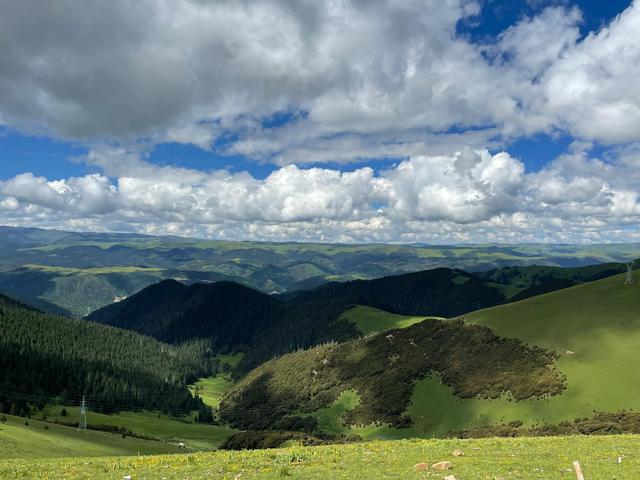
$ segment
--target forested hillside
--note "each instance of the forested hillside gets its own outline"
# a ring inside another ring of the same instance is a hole
[[[150,408],[183,413],[203,408],[201,401],[192,397],[186,386],[195,379],[215,372],[215,364],[205,343],[192,342],[179,346],[168,345],[133,332],[83,321],[47,315],[4,296],[0,295],[0,394],[0,410],[23,415],[30,402],[58,396],[62,402],[75,402],[81,395],[86,395],[92,400],[94,409],[109,411],[121,408]]]
[[[503,287],[464,271],[444,268],[437,269],[370,280],[358,280],[341,283],[335,282],[309,291],[293,293],[288,299],[293,302],[303,302],[314,301],[328,304],[351,305],[363,305],[405,315],[427,315],[447,317],[502,303],[507,300]]]
[[[217,353],[246,352],[238,370],[245,371],[277,355],[299,348],[307,347],[330,340],[344,340],[358,335],[357,328],[346,322],[338,322],[341,306],[308,303],[297,305],[289,304],[245,286],[231,282],[220,282],[187,286],[175,281],[167,280],[151,286],[127,299],[99,310],[86,318],[91,321],[129,329],[174,344],[203,339]]]

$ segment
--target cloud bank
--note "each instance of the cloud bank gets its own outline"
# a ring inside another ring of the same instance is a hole
[[[245,172],[233,173],[224,170],[207,173],[194,170],[154,166],[138,158],[129,169],[120,166],[118,178],[112,179],[102,174],[52,181],[26,173],[0,183],[0,215],[7,223],[89,229],[129,229],[149,233],[166,233],[235,239],[240,238],[283,240],[288,239],[351,242],[389,241],[467,242],[480,241],[555,241],[559,242],[640,240],[635,227],[640,216],[638,161],[630,161],[622,150],[613,163],[588,158],[581,145],[575,145],[573,152],[558,159],[539,172],[526,174],[524,165],[504,151],[493,155],[486,151],[467,150],[446,156],[415,156],[376,174],[369,166],[346,172],[327,168],[302,169],[294,165],[283,166],[264,179],[257,179]],[[115,154],[119,152],[94,152],[94,161]]]

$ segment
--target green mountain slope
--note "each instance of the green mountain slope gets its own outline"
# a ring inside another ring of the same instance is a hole
[[[453,328],[459,323],[428,320],[401,330],[389,331],[361,340],[294,353],[267,363],[249,374],[222,400],[222,416],[229,412],[228,421],[237,421],[239,408],[263,414],[254,400],[256,393],[281,416],[308,414],[321,419],[329,406],[343,417],[335,419],[331,433],[357,433],[365,437],[445,436],[453,432],[472,431],[482,427],[518,422],[522,429],[592,417],[595,412],[616,412],[640,409],[640,357],[636,354],[640,339],[640,284],[624,285],[624,274],[519,301],[460,316],[467,326],[487,327],[498,343],[513,340],[523,347],[534,348],[530,354],[518,348],[510,351],[508,364],[500,364],[500,354],[491,351],[494,342],[484,341],[482,349],[475,351],[473,336],[457,342],[458,334],[437,335],[432,329],[437,323]],[[553,366],[564,380],[565,390],[544,390],[552,384],[544,375],[536,379],[532,365],[518,365],[516,377],[547,395],[517,396],[504,387],[497,395],[478,390],[476,395],[457,386],[441,370],[420,362],[435,353],[444,361],[443,368],[454,366],[468,371],[481,388],[497,387],[518,358],[539,359],[533,352],[554,352],[557,356]],[[581,427],[602,430],[605,422],[613,432],[620,427],[616,419],[602,416],[594,425]],[[359,398],[346,410],[339,408],[341,395],[353,389]],[[409,337],[413,342],[400,343],[397,351],[386,351],[381,345]],[[373,420],[409,427],[400,429],[378,424],[368,424]],[[404,404],[399,392],[407,388],[409,397]],[[384,388],[387,376],[394,376],[394,381]],[[511,427],[503,431],[512,434],[519,429]],[[446,358],[451,348],[458,356]],[[387,322],[392,323],[398,319],[390,314]],[[383,313],[377,312],[377,321],[382,322]],[[246,415],[242,421],[249,422],[252,415]]]
[[[473,313],[464,317],[467,322],[488,326],[499,335],[519,339],[527,343],[554,350],[562,355],[557,364],[567,377],[567,389],[562,395],[544,402],[532,402],[519,405],[514,411],[510,409],[502,410],[501,416],[508,420],[519,416],[521,420],[552,423],[577,417],[589,416],[595,411],[616,411],[626,409],[640,410],[640,356],[636,353],[640,342],[640,284],[624,285],[624,276],[615,276],[606,279],[510,304]],[[486,405],[487,411],[501,408],[500,404]]]
[[[63,402],[76,401],[83,395],[87,395],[96,408],[107,411],[122,408],[153,408],[183,412],[198,409],[204,405],[189,393],[187,385],[201,376],[215,372],[215,364],[205,345],[196,343],[179,346],[172,346],[132,332],[79,320],[47,315],[0,295],[0,391],[0,409],[7,413],[27,414],[31,405],[43,403],[40,398],[49,399],[58,395]]]
[[[556,362],[557,367],[566,377],[566,389],[562,394],[548,398],[514,402],[506,398],[488,400],[475,398],[462,400],[433,376],[417,382],[408,412],[415,424],[406,432],[376,427],[364,431],[364,435],[380,435],[392,437],[409,435],[426,436],[447,434],[492,425],[523,421],[523,427],[547,424],[552,425],[578,418],[591,418],[595,412],[614,412],[640,409],[640,356],[636,354],[640,339],[640,284],[624,285],[624,276],[619,275],[590,283],[465,315],[465,322],[487,326],[498,335],[556,351],[560,356]]]
[[[367,335],[379,333],[388,330],[405,328],[428,319],[424,316],[406,316],[394,314],[375,308],[358,305],[350,308],[342,313],[340,319],[344,321],[353,323],[363,335]]]
[[[268,359],[295,349],[307,347],[332,340],[345,340],[359,335],[357,328],[350,323],[338,320],[343,306],[311,303],[299,304],[290,304],[240,284],[229,282],[219,282],[187,286],[175,281],[167,280],[151,286],[120,302],[103,308],[87,316],[88,320],[135,331],[177,345],[187,341],[201,340],[216,353],[232,353],[245,352],[237,366],[238,371],[247,371]]]
[[[76,428],[48,423],[30,419],[25,426],[25,418],[10,416],[5,416],[7,421],[0,423],[0,458],[7,459],[23,458],[27,459],[40,458],[72,457],[136,455],[179,453],[180,451],[176,445],[131,437],[124,437],[106,432],[102,432],[89,430],[81,431]]]
[[[464,271],[445,268],[437,269],[386,277],[370,280],[357,280],[341,283],[335,282],[307,291],[299,292],[287,297],[290,301],[298,303],[312,301],[325,304],[354,305],[364,305],[403,315],[427,315],[448,317],[501,303],[507,300],[503,287]]]
[[[330,341],[343,341],[386,328],[394,328],[393,322],[384,328],[385,318],[360,318],[365,306],[414,317],[412,323],[425,316],[448,317],[507,302],[514,295],[522,295],[537,289],[563,288],[564,284],[557,284],[558,277],[570,283],[589,280],[596,274],[610,274],[614,269],[608,266],[579,268],[562,275],[551,269],[543,275],[529,271],[534,267],[526,267],[525,275],[516,276],[518,269],[510,269],[504,281],[518,281],[518,285],[496,282],[492,275],[484,276],[459,270],[442,268],[375,279],[330,283],[311,290],[276,296],[270,296],[235,282],[218,282],[186,286],[174,280],[166,280],[150,286],[122,301],[97,310],[88,316],[88,320],[131,330],[173,344],[204,338],[216,353],[246,352],[238,371],[245,372],[276,355]],[[342,312],[357,304],[361,308],[341,317]]]

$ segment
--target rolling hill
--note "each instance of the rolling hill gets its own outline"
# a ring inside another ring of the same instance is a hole
[[[119,435],[115,435],[109,432],[87,430],[82,432],[76,428],[32,419],[25,422],[25,418],[5,415],[6,420],[0,423],[0,458],[7,459],[27,458],[32,459],[36,457],[40,458],[106,456],[132,455],[143,454],[180,453],[179,448],[175,445],[132,437],[123,438]]]
[[[355,305],[411,316],[451,317],[486,307],[501,304],[534,293],[563,287],[620,271],[620,264],[577,268],[566,272],[557,272],[558,268],[521,267],[480,274],[442,268],[375,279],[330,283],[310,290],[275,296],[271,296],[237,283],[225,281],[187,286],[173,280],[166,280],[148,287],[124,300],[102,308],[89,315],[88,320],[130,330],[176,345],[190,340],[206,340],[215,353],[246,352],[237,371],[245,372],[276,355],[330,341],[342,341],[358,337],[363,333],[362,326],[341,314]]]
[[[230,422],[239,422],[246,427],[271,428],[287,425],[287,418],[310,416],[318,420],[331,408],[338,417],[323,425],[331,425],[330,433],[357,433],[364,437],[446,436],[455,433],[459,435],[510,435],[559,432],[572,433],[591,431],[612,432],[637,429],[636,414],[615,413],[640,409],[640,358],[635,354],[640,338],[640,284],[624,285],[624,276],[618,275],[516,302],[473,312],[451,321],[430,320],[342,344],[333,344],[293,353],[266,363],[243,378],[222,401],[220,414]],[[451,377],[450,368],[456,368],[474,380],[475,389],[467,389]],[[517,383],[508,384],[510,368],[515,368],[514,378],[530,386],[530,394],[517,393]],[[296,419],[298,425],[311,425],[310,431],[317,431],[322,422],[303,423]],[[270,418],[264,414],[265,404],[272,413]],[[390,314],[389,325],[398,319]],[[240,420],[239,413],[243,409],[246,415]],[[438,366],[434,357],[445,362]],[[257,422],[251,414],[260,414]],[[355,401],[345,400],[355,394]]]
[[[507,266],[543,265],[569,267],[622,261],[639,256],[640,245],[473,245],[430,246],[426,245],[353,245],[216,241],[175,237],[160,237],[132,234],[66,232],[25,228],[0,227],[0,291],[52,313],[81,316],[133,294],[150,285],[165,279],[176,279],[188,283],[228,280],[244,284],[268,293],[278,293],[315,287],[328,282],[374,278],[443,267],[477,271]]]

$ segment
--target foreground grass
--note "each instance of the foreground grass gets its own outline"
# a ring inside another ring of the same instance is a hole
[[[607,479],[628,480],[637,479],[640,468],[640,436],[606,436],[602,437],[570,437],[461,440],[409,440],[314,447],[292,447],[283,449],[233,452],[224,451],[205,453],[140,457],[98,458],[43,460],[0,460],[0,478],[97,479],[113,479],[131,475],[131,479],[254,479],[278,479],[282,478],[303,479],[442,479],[445,474],[453,474],[459,479],[493,479],[497,477],[512,479],[576,479],[571,467],[573,460],[580,460],[586,478],[590,480]],[[413,465],[423,462],[430,464],[446,460],[453,462],[453,469],[447,473],[432,471],[416,473]],[[453,457],[453,449],[463,449],[464,457]]]

